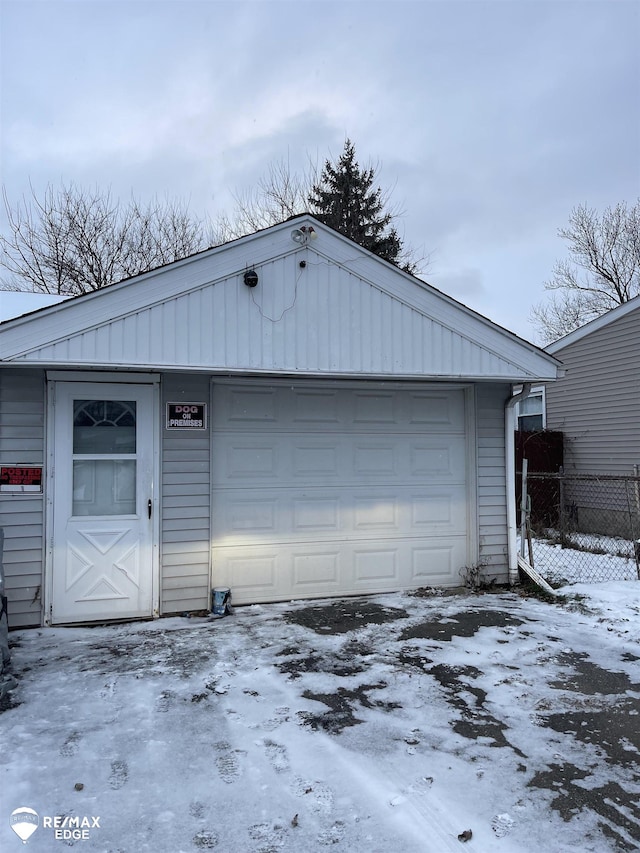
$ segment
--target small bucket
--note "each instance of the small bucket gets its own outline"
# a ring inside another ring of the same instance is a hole
[[[227,614],[230,605],[231,593],[229,588],[222,587],[212,589],[212,604],[211,609],[213,614],[223,616]]]

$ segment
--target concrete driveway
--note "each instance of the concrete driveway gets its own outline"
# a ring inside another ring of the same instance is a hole
[[[554,605],[510,593],[441,595],[427,589],[420,594],[245,607],[226,618],[174,618],[134,625],[25,631],[13,635],[13,669],[20,682],[0,715],[1,849],[18,851],[21,841],[9,825],[10,814],[25,806],[39,815],[39,825],[28,842],[31,849],[51,851],[69,842],[83,850],[172,852],[205,849],[242,853],[312,850],[444,852],[448,850],[505,851],[611,851],[640,849],[640,680],[637,620],[575,600]],[[69,832],[86,817],[86,837],[56,835],[55,818],[66,819]]]

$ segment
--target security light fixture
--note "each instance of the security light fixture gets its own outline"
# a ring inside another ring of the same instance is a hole
[[[294,229],[291,233],[291,239],[298,244],[303,245],[307,243],[311,240],[317,239],[318,235],[314,228],[311,226],[302,226],[298,229]]]

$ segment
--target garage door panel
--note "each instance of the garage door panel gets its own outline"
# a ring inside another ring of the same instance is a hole
[[[425,531],[427,535],[462,532],[466,531],[467,525],[467,506],[466,489],[463,485],[449,487],[434,487],[428,491],[412,495],[410,505],[411,515],[410,526],[416,532]]]
[[[403,390],[361,391],[351,388],[334,389],[312,388],[229,386],[219,384],[215,389],[215,405],[213,414],[218,429],[239,430],[246,426],[253,430],[258,424],[263,431],[299,433],[310,428],[316,431],[363,432],[413,432],[425,430],[465,434],[465,415],[464,396],[461,391],[407,391]]]
[[[214,474],[217,478],[220,473],[224,472],[225,479],[232,482],[240,479],[249,480],[268,478],[277,479],[279,474],[279,448],[260,440],[245,439],[232,442],[228,444],[224,459],[214,458],[215,470]]]
[[[466,537],[426,540],[397,540],[392,546],[387,539],[370,539],[365,542],[342,542],[329,548],[326,543],[309,543],[303,546],[268,548],[261,546],[247,546],[241,550],[221,548],[215,550],[214,571],[217,584],[232,588],[234,604],[242,604],[343,594],[371,593],[435,585],[452,586],[460,583],[459,568],[465,564]]]
[[[376,495],[360,496],[354,496],[353,505],[353,531],[370,535],[376,531],[383,531],[387,533],[400,530],[399,518],[400,514],[400,500],[398,494],[383,492]]]
[[[337,496],[322,497],[318,496],[293,498],[292,505],[292,528],[298,534],[307,535],[319,532],[336,534],[341,528],[341,498]]]
[[[398,395],[393,392],[361,392],[353,391],[354,409],[353,423],[356,427],[370,424],[383,425],[387,428],[398,423],[397,404]]]
[[[299,597],[318,597],[342,593],[347,584],[352,586],[349,565],[349,555],[335,545],[328,547],[326,543],[310,543],[303,546],[283,548],[282,547],[246,546],[242,549],[216,548],[214,554],[214,575],[216,585],[226,586],[231,589],[233,602],[237,604],[284,600]]]
[[[409,459],[410,467],[406,474],[414,480],[418,479],[430,482],[464,483],[466,475],[466,443],[463,436],[431,436],[412,441]]]
[[[338,425],[341,421],[338,413],[339,407],[339,394],[335,391],[305,389],[307,390],[294,390],[293,394],[292,415],[292,423],[305,425],[312,424],[316,429],[320,425],[326,428],[330,425]]]
[[[215,386],[213,410],[213,548],[214,584],[229,586],[237,603],[400,589],[433,584],[459,584],[459,568],[467,562],[468,498],[466,480],[467,449],[464,394],[461,390],[424,391],[412,389],[292,386],[222,386]]]
[[[464,483],[466,475],[466,445],[464,437],[454,436],[407,437],[404,441],[397,436],[384,440],[371,436],[352,437],[350,442],[340,438],[293,439],[288,435],[274,436],[267,441],[263,438],[238,436],[219,442],[214,451],[214,476],[220,485],[225,481],[232,486],[241,480],[266,480],[288,484],[294,479],[310,485],[333,482],[350,485],[365,482],[372,484],[393,483],[400,485],[413,481],[436,483]]]
[[[244,387],[221,387],[217,396],[218,406],[224,413],[224,419],[236,425],[247,423],[276,424],[278,420],[277,402],[278,402],[276,389],[270,388]]]
[[[226,554],[221,552],[215,564],[216,585],[230,587],[233,591],[233,600],[237,603],[247,603],[253,600],[268,600],[280,594],[278,583],[280,569],[277,550],[270,553],[250,552]]]
[[[397,548],[377,548],[369,546],[354,549],[354,579],[356,585],[364,585],[384,583],[385,585],[400,586],[398,563],[399,556]]]
[[[386,483],[390,478],[394,480],[401,476],[398,469],[397,450],[395,444],[391,442],[371,441],[361,440],[354,445],[352,460],[352,477],[359,480],[363,478],[378,480],[383,477]]]
[[[262,436],[235,434],[217,436],[213,454],[213,475],[217,488],[239,487],[242,482],[263,481],[290,487],[297,482],[309,487],[334,484],[338,487],[359,485],[365,483],[371,486],[392,484],[402,486],[410,482],[460,484],[465,482],[466,444],[463,436],[398,436],[386,437],[362,435],[303,438],[292,437],[288,434]]]
[[[310,552],[294,553],[292,559],[293,581],[293,587],[296,591],[303,587],[310,587],[317,590],[318,585],[338,587],[340,580],[340,553],[338,549],[316,553]]]
[[[268,532],[274,535],[277,529],[276,522],[278,514],[277,500],[272,498],[252,499],[243,497],[231,498],[226,502],[225,511],[226,521],[225,526],[229,533],[236,536],[244,534],[254,535],[258,532],[261,536]]]
[[[214,526],[219,544],[230,546],[252,545],[258,540],[267,544],[324,540],[338,536],[358,539],[381,535],[392,538],[465,533],[467,518],[465,486],[434,486],[418,491],[405,487],[392,490],[376,488],[306,490],[306,494],[285,489],[274,495],[273,490],[253,489],[253,496],[248,497],[245,490],[227,490],[214,497]]]
[[[338,479],[340,468],[340,448],[335,446],[335,439],[322,441],[318,440],[292,442],[286,438],[280,440],[284,454],[290,449],[291,456],[291,475],[299,478],[319,480]]]
[[[408,420],[409,424],[427,426],[433,429],[445,430],[450,433],[455,432],[464,433],[464,399],[461,393],[456,394],[446,393],[439,394],[431,392],[410,392],[408,397],[409,403],[409,415]]]
[[[460,568],[465,565],[466,557],[466,539],[461,537],[457,538],[448,537],[430,541],[430,542],[412,547],[411,564],[411,583],[416,586],[431,585],[450,585],[460,583]]]

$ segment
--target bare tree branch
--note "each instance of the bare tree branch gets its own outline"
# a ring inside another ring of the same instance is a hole
[[[185,206],[178,202],[161,202],[155,198],[146,207],[134,198],[126,205],[112,198],[110,191],[88,190],[70,184],[55,188],[49,185],[41,198],[31,187],[31,194],[12,206],[3,188],[3,198],[9,230],[7,238],[0,234],[1,264],[11,277],[1,285],[5,288],[57,294],[79,294],[102,288],[112,283],[184,257],[202,249],[213,242],[202,221],[193,217]]]
[[[267,172],[251,190],[236,191],[233,195],[235,206],[231,214],[220,216],[216,222],[216,231],[219,239],[224,242],[264,229],[308,210],[308,196],[315,173],[315,167],[310,163],[307,171],[301,175],[292,172],[288,161],[283,159],[270,164]]]
[[[623,202],[605,210],[601,216],[594,210],[582,205],[572,209],[568,227],[559,229],[558,235],[568,242],[569,260],[557,261],[553,269],[552,278],[544,284],[546,290],[555,292],[549,300],[532,307],[531,317],[545,343],[553,341],[640,294],[640,199],[630,208]]]

